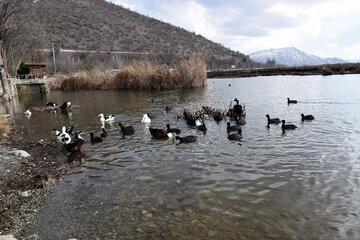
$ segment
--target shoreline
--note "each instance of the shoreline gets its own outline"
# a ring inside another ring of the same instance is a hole
[[[216,78],[238,78],[249,77],[266,76],[289,75],[309,76],[310,75],[321,75],[325,76],[332,75],[355,74],[360,74],[360,63],[344,63],[340,64],[330,64],[309,66],[295,67],[279,67],[269,68],[249,69],[239,70],[217,71],[211,71],[207,72],[207,79]]]
[[[0,238],[4,235],[11,235],[23,239],[26,230],[36,224],[35,220],[45,203],[47,198],[56,186],[59,179],[63,176],[71,169],[71,165],[67,163],[67,157],[62,151],[59,145],[54,141],[29,141],[23,137],[32,133],[28,130],[20,127],[12,130],[9,135],[4,134],[0,139],[0,234]],[[24,156],[20,156],[13,150],[22,150],[29,154],[28,156],[23,152]]]

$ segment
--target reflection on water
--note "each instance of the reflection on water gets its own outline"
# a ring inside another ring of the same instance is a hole
[[[86,143],[83,147],[83,161],[66,176],[51,196],[40,217],[38,226],[28,233],[36,233],[44,239],[65,239],[73,237],[80,239],[318,239],[360,239],[359,217],[360,213],[359,189],[360,173],[360,127],[358,123],[360,100],[358,93],[360,86],[357,75],[323,77],[269,77],[211,80],[206,88],[165,92],[75,92],[69,93],[53,92],[44,98],[30,97],[18,100],[13,108],[17,123],[36,130],[36,138],[52,139],[49,130],[75,124],[76,128],[84,130]],[[247,115],[241,142],[231,142],[227,139],[226,122],[215,123],[212,119],[206,121],[208,132],[204,134],[188,126],[175,116],[184,108],[197,109],[202,105],[224,108],[236,97],[246,103]],[[193,144],[179,144],[174,141],[153,141],[146,125],[139,123],[144,112],[156,115],[150,126],[164,128],[167,123],[182,130],[182,135],[198,135],[198,141]],[[58,113],[34,112],[29,120],[22,113],[28,107],[42,105],[49,101],[60,103],[67,100],[81,107],[72,109],[72,115]],[[97,117],[98,113],[115,114],[115,123],[105,125],[109,136],[100,144],[93,145],[89,143],[89,132],[93,131],[100,135],[101,125]],[[282,134],[279,124],[266,127],[266,113],[297,125],[298,129]],[[136,134],[122,138],[117,122],[135,126]],[[315,121],[301,122],[300,113],[315,115]],[[298,100],[298,104],[287,105],[286,97]],[[175,108],[170,112],[163,111],[167,105]]]

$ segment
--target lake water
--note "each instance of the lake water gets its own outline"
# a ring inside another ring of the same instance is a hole
[[[79,239],[322,239],[360,239],[360,93],[360,75],[312,76],[308,77],[284,76],[232,79],[209,79],[207,88],[162,92],[117,91],[71,92],[52,92],[44,97],[34,95],[21,97],[6,111],[14,111],[17,124],[36,129],[34,139],[56,139],[48,132],[54,128],[75,124],[77,129],[83,129],[86,142],[81,151],[87,156],[62,179],[42,210],[36,228],[28,230],[28,234],[36,233],[43,239],[67,239],[73,237]],[[231,142],[227,139],[226,122],[215,123],[212,119],[206,120],[208,130],[205,135],[187,126],[183,120],[175,118],[185,108],[196,110],[204,105],[225,109],[235,97],[246,104],[246,125],[242,127],[243,137],[242,142]],[[148,112],[157,115],[150,126],[164,128],[167,123],[182,130],[182,135],[198,135],[198,142],[191,144],[179,144],[174,141],[154,141],[145,125],[140,123],[141,115]],[[28,118],[22,114],[27,107],[44,105],[48,100],[60,103],[66,100],[82,107],[72,109],[72,116],[59,113],[35,112]],[[99,134],[101,125],[97,117],[99,113],[116,115],[114,125],[105,124],[109,135],[102,143],[93,145],[89,143],[89,131]],[[279,124],[266,128],[266,113],[297,125],[297,129],[283,134]],[[121,137],[117,122],[134,125],[136,133],[125,138]],[[300,113],[315,115],[315,121],[301,123]],[[298,104],[288,106],[286,97],[298,100]],[[163,112],[166,105],[173,106],[174,110],[168,113]]]

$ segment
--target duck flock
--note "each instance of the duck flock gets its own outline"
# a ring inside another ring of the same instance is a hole
[[[205,122],[212,119],[217,122],[225,120],[228,118],[236,123],[233,126],[228,120],[226,128],[229,141],[238,141],[242,139],[242,131],[241,126],[246,124],[245,117],[246,116],[245,105],[241,106],[238,99],[234,99],[235,104],[233,107],[231,101],[228,109],[224,111],[206,106],[202,106],[200,110],[194,112],[184,109],[183,113],[177,118],[182,118],[188,126],[195,128],[204,133],[207,129]],[[173,128],[167,123],[165,128],[154,128],[150,126],[152,120],[156,116],[149,114],[143,114],[140,122],[148,126],[150,133],[154,139],[160,139],[162,140],[173,139],[177,140],[181,143],[192,143],[197,141],[197,135],[189,135],[181,137],[180,138],[181,130],[177,128]],[[56,135],[58,141],[68,152],[73,153],[80,151],[85,142],[83,137],[81,136],[83,133],[81,129],[74,132],[74,126],[68,127],[62,126],[61,131],[54,129],[50,132]],[[116,120],[114,115],[109,115],[105,116],[102,112],[98,116],[102,129],[100,136],[96,136],[93,131],[89,133],[91,143],[101,143],[108,135],[105,128],[105,123],[112,123]],[[286,121],[278,118],[270,118],[269,114],[266,114],[268,128],[272,124],[277,124],[282,123],[281,128],[284,133],[287,130],[296,129],[297,127],[292,124],[286,124]],[[65,101],[59,108],[56,103],[50,102],[46,104],[46,108],[57,109],[64,111],[68,111],[72,105],[70,101]],[[118,124],[123,136],[135,134],[135,130],[133,126],[124,126],[120,121]],[[301,114],[301,121],[310,121],[315,119],[313,115],[307,115]],[[297,104],[297,100],[291,100],[287,97],[287,104]],[[164,111],[168,112],[173,110],[171,106],[166,106]],[[23,113],[28,116],[31,116],[31,110],[27,110]],[[73,141],[71,135],[73,135]]]

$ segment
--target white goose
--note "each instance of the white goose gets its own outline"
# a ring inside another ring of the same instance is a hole
[[[141,122],[142,123],[151,123],[151,119],[149,118],[148,114],[143,114],[143,116]]]
[[[110,122],[115,120],[114,115],[110,115],[106,117],[105,118],[103,113],[100,114],[96,117],[99,117],[101,122]]]

